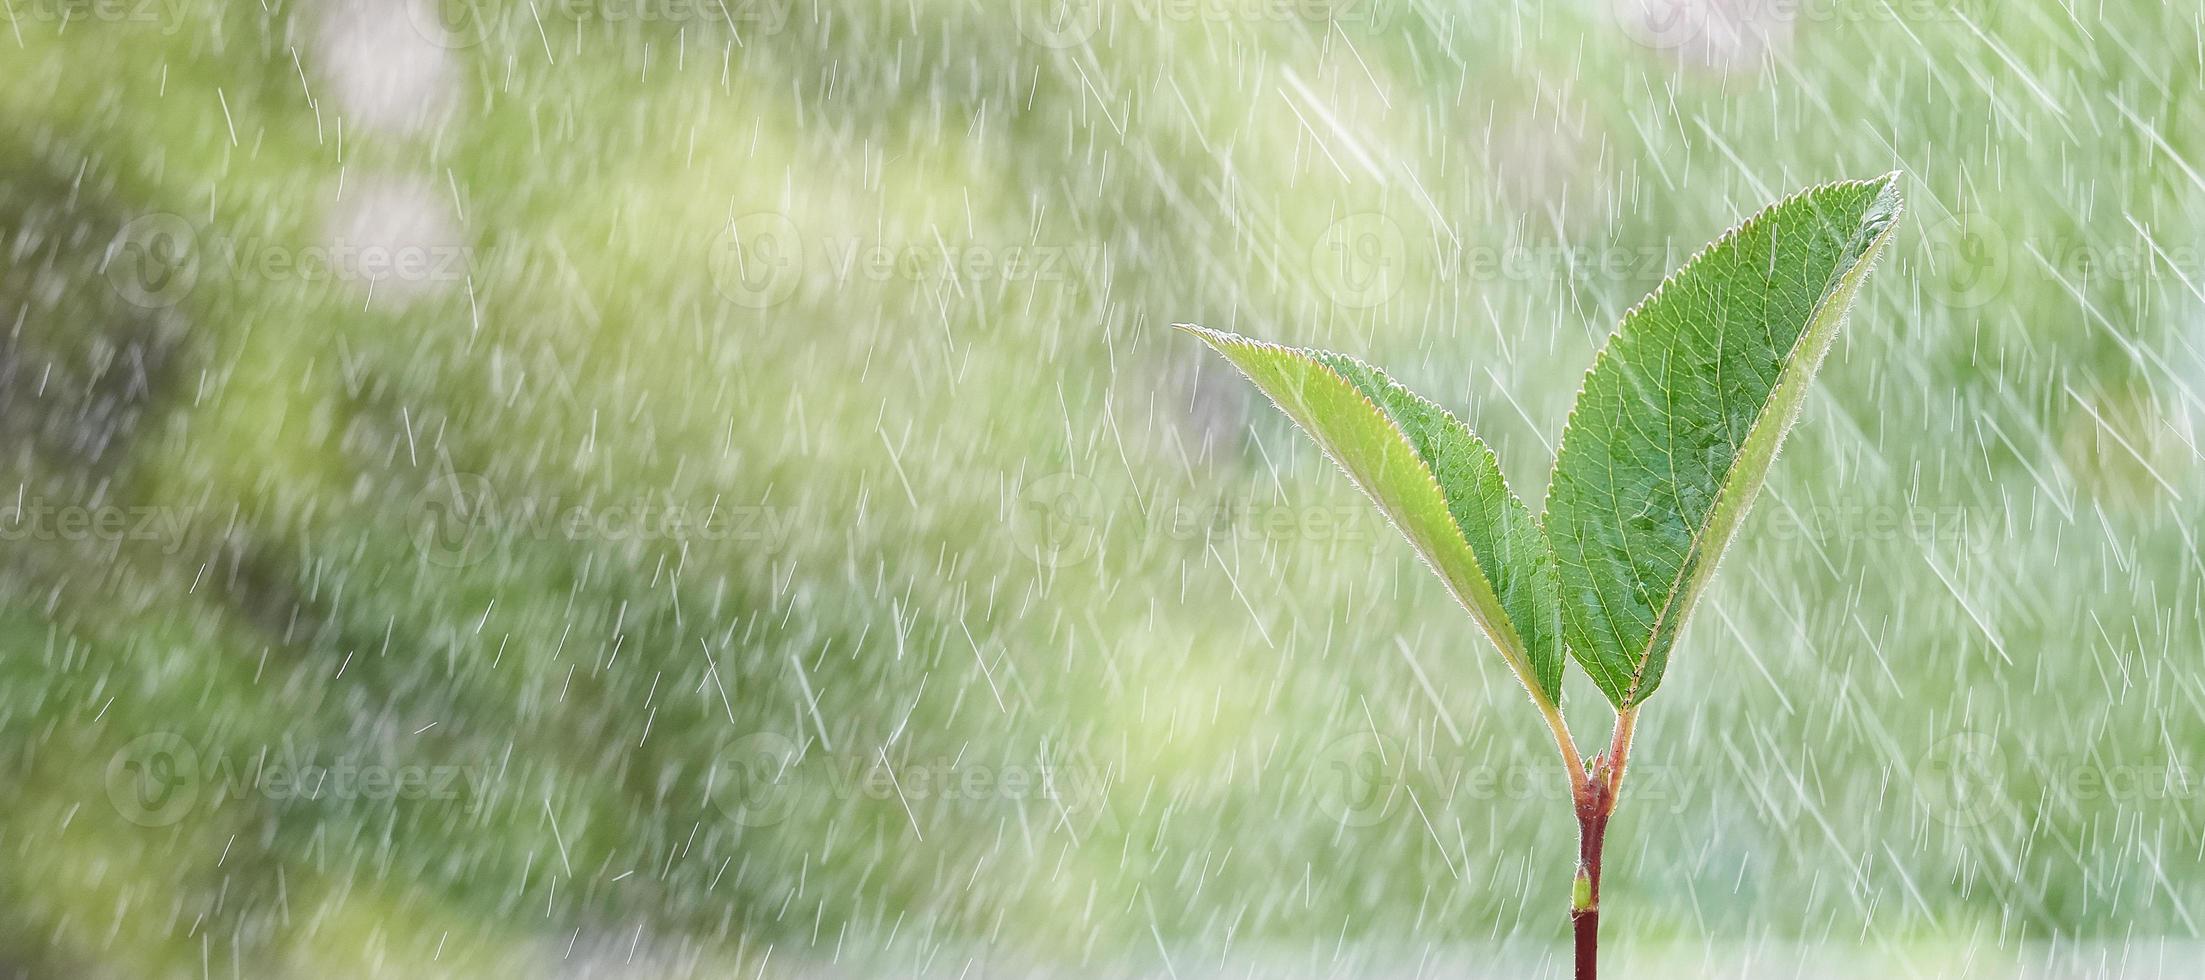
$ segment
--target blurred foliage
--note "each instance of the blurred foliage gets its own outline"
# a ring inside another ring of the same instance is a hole
[[[43,974],[500,973],[604,962],[647,973],[1119,963],[1182,948],[1191,956],[1561,940],[1570,827],[1552,750],[1484,642],[1331,467],[1168,322],[1184,320],[1365,355],[1464,414],[1534,499],[1583,366],[1622,311],[1721,227],[1800,185],[1904,169],[1912,216],[1669,676],[1611,843],[1609,932],[1622,940],[1980,943],[2195,935],[2205,878],[2190,748],[2205,743],[2196,435],[2205,322],[2205,73],[2198,11],[2178,4],[1700,4],[1683,34],[1611,4],[1238,4],[860,3],[15,2],[0,41],[0,437],[15,486],[0,583],[0,964]],[[262,776],[346,764],[456,779],[447,795],[271,787]],[[874,775],[984,776],[992,788],[959,796]],[[1598,695],[1577,677],[1571,713],[1585,741],[1605,731]],[[419,253],[425,267],[377,275],[358,246]]]

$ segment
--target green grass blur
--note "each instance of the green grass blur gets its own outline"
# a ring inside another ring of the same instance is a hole
[[[1311,445],[1170,322],[1183,320],[1364,355],[1464,414],[1534,499],[1579,377],[1620,313],[1727,224],[1810,182],[1904,170],[1910,214],[1643,727],[1608,858],[1606,928],[1618,943],[1789,942],[1923,950],[2196,935],[2205,882],[2193,748],[2205,743],[2196,425],[2205,370],[2205,56],[2197,12],[2177,4],[1743,3],[1751,29],[1669,32],[1597,4],[1134,4],[1052,21],[1043,2],[444,5],[17,2],[0,37],[0,435],[13,505],[0,570],[0,960],[39,975],[530,974],[592,956],[648,974],[881,962],[954,974],[972,949],[997,963],[1143,963],[1159,949],[1312,952],[1562,940],[1573,828],[1545,730],[1470,622]],[[288,788],[265,778],[345,764],[450,781],[451,793]],[[329,272],[329,248],[361,239],[429,250],[430,267],[388,276]],[[1577,676],[1567,710],[1586,744],[1606,735],[1599,697]]]

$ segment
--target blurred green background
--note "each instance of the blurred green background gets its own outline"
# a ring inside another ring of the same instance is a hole
[[[1915,976],[2151,974],[2205,916],[2197,419],[2205,370],[2205,35],[2193,5],[1874,0],[1003,2],[9,0],[0,43],[0,440],[0,904],[0,969],[40,976],[1358,974],[1561,975],[1573,826],[1548,735],[1482,637],[1332,466],[1174,320],[1365,355],[1465,416],[1534,500],[1579,378],[1620,313],[1728,224],[1809,183],[1902,170],[1910,214],[1642,728],[1608,856],[1606,937],[1646,974],[1849,968]],[[1579,675],[1567,711],[1588,747],[1606,736],[1605,706]]]

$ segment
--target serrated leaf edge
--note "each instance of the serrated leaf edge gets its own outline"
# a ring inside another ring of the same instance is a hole
[[[1556,476],[1562,459],[1561,450],[1576,427],[1586,388],[1594,374],[1607,359],[1625,327],[1647,307],[1660,298],[1673,283],[1683,280],[1686,274],[1731,240],[1743,237],[1787,206],[1815,194],[1837,188],[1895,185],[1903,174],[1895,170],[1877,177],[1832,181],[1810,186],[1765,206],[1711,241],[1685,260],[1646,296],[1625,311],[1614,330],[1605,338],[1592,363],[1584,373],[1556,446],[1556,451],[1539,514],[1535,516],[1543,529],[1546,525]],[[1839,279],[1869,265],[1897,225],[1898,217],[1905,212],[1902,202],[1893,213],[1890,223],[1870,243],[1854,266],[1839,275]],[[1638,656],[1625,697],[1618,707],[1634,705],[1651,651],[1650,645]],[[1565,652],[1590,676],[1596,673],[1590,657],[1579,657],[1564,637]],[[1656,618],[1648,643],[1658,642],[1669,604],[1665,602],[1663,614]],[[1823,310],[1831,294],[1837,291],[1833,287],[1810,314],[1810,323]],[[1722,499],[1720,493],[1709,509],[1709,515],[1717,514]],[[1787,352],[1785,363],[1788,367],[1799,346],[1796,341],[1794,348]],[[1699,548],[1701,536],[1696,535],[1687,559]],[[1691,569],[1688,560],[1680,565],[1680,577]],[[1757,414],[1754,425],[1747,428],[1748,439],[1761,420]],[[1681,578],[1671,583],[1670,597]],[[1608,685],[1598,684],[1606,695]],[[1801,342],[1807,338],[1803,330]]]
[[[1306,348],[1285,348],[1306,354],[1319,353],[1347,360],[1371,371],[1391,389],[1434,411],[1461,430],[1475,447],[1493,462],[1495,471],[1499,471],[1498,456],[1491,447],[1475,430],[1444,406],[1409,387],[1379,367],[1352,355],[1335,352],[1314,352]],[[1545,542],[1546,532],[1542,515],[1531,512],[1528,505],[1507,481],[1504,473],[1501,477],[1502,490],[1529,516],[1543,543],[1548,543],[1547,552],[1550,564],[1555,560],[1551,542]],[[1559,662],[1555,682],[1556,700],[1569,660],[1566,650],[1558,650]],[[1524,649],[1528,663],[1528,644],[1522,640],[1522,630],[1511,615],[1507,623],[1518,639],[1520,649]],[[1454,517],[1451,505],[1447,509],[1448,520],[1467,544],[1468,534]],[[1382,416],[1392,423],[1395,430],[1407,441],[1407,434],[1383,407],[1374,405]],[[1486,578],[1489,588],[1493,576],[1485,572],[1483,558],[1478,555],[1475,548],[1468,548],[1473,558],[1479,562],[1480,573]],[[1555,643],[1561,643],[1558,607],[1556,613],[1557,622],[1553,624]],[[1436,474],[1427,463],[1423,468],[1432,479],[1435,486],[1439,486]],[[1505,605],[1499,602],[1496,589],[1496,605],[1506,613]],[[1312,358],[1329,369],[1323,357]],[[1446,498],[1445,489],[1442,485],[1439,489],[1444,503]],[[1419,462],[1424,463],[1421,452],[1415,454]],[[1537,664],[1531,664],[1532,669],[1536,675]],[[1334,369],[1334,375],[1347,379]],[[1353,382],[1349,381],[1350,386],[1360,390]]]
[[[1711,503],[1707,520],[1693,537],[1693,543],[1668,592],[1669,599],[1655,620],[1648,646],[1637,656],[1624,704],[1638,704],[1647,666],[1651,663],[1652,644],[1659,642],[1672,615],[1679,617],[1674,629],[1680,633],[1697,600],[1680,603],[1678,589],[1694,566],[1693,559],[1707,546],[1715,518],[1725,512],[1725,503],[1736,491],[1743,490],[1747,507],[1766,482],[1766,476],[1779,454],[1783,440],[1805,406],[1804,397],[1789,409],[1789,417],[1779,421],[1770,452],[1770,467],[1762,469],[1761,478],[1742,484],[1734,478],[1742,471],[1734,467]],[[1837,277],[1838,281],[1810,313],[1810,323],[1820,319],[1841,293],[1848,307],[1837,311],[1841,321],[1825,341],[1824,349],[1817,357],[1817,367],[1841,328],[1843,319],[1850,316],[1851,295],[1872,271],[1884,244],[1896,230],[1896,217],[1903,212],[1903,205],[1893,213],[1893,222],[1871,239],[1859,259]],[[1772,397],[1748,428],[1746,438],[1749,442],[1777,405]],[[1797,363],[1801,347],[1811,340],[1810,331],[1804,331],[1793,349],[1787,352],[1785,363],[1787,372]],[[1723,547],[1714,554],[1713,563],[1700,574],[1704,577],[1713,577],[1731,535],[1724,535]],[[1743,521],[1742,513],[1734,519]]]
[[[1460,595],[1451,576],[1415,545],[1415,537],[1399,525],[1384,503],[1356,477],[1316,432],[1310,433],[1330,462],[1339,467],[1350,483],[1366,496],[1391,527],[1412,545],[1412,549],[1487,634],[1524,687],[1543,708],[1554,708],[1559,702],[1559,685],[1551,697],[1542,687],[1528,655],[1527,646],[1492,586],[1491,580],[1446,503],[1445,493],[1434,473],[1395,420],[1348,379],[1315,354],[1324,352],[1268,342],[1190,323],[1172,324],[1217,348],[1232,346],[1255,351],[1275,351],[1302,358],[1345,386],[1383,424],[1424,477],[1429,488],[1439,501],[1449,531],[1471,559],[1476,580],[1472,584],[1487,594],[1478,598],[1500,612],[1499,622],[1488,622],[1471,597]],[[1388,381],[1412,394],[1416,393],[1388,377]],[[1470,438],[1486,446],[1473,432]],[[1450,412],[1448,418],[1461,424]],[[1433,404],[1444,413],[1446,408]]]

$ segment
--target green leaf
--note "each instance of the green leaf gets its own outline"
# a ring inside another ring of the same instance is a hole
[[[1192,325],[1181,325],[1227,357],[1315,440],[1398,528],[1488,634],[1535,699],[1548,707],[1559,702],[1563,662],[1554,560],[1546,538],[1527,506],[1507,488],[1493,452],[1449,412],[1409,391],[1372,366],[1342,354],[1286,348]]]
[[[1547,494],[1545,520],[1559,564],[1564,637],[1573,655],[1617,708],[1639,704],[1657,689],[1678,636],[1759,489],[1859,286],[1894,228],[1901,207],[1894,175],[1815,187],[1760,212],[1689,261],[1626,317],[1590,370],[1568,422]]]

